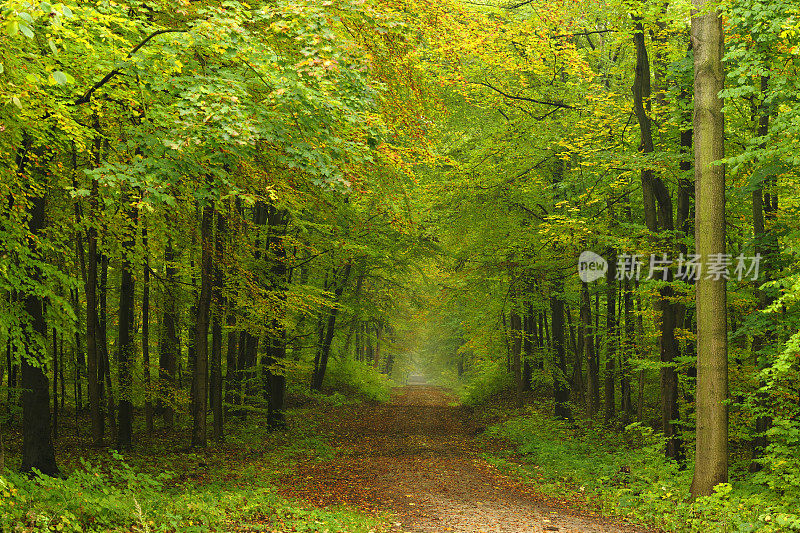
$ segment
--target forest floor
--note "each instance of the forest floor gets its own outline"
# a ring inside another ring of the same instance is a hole
[[[520,533],[554,531],[565,533],[643,533],[649,530],[595,516],[579,501],[553,498],[537,493],[534,485],[521,483],[502,474],[479,455],[487,445],[476,440],[480,429],[470,410],[456,405],[454,399],[446,390],[426,385],[415,385],[395,389],[390,404],[364,403],[333,408],[326,415],[321,428],[331,434],[336,452],[332,458],[299,461],[294,471],[282,479],[282,490],[288,496],[304,500],[309,505],[323,507],[342,505],[352,506],[371,513],[390,514],[394,517],[393,531],[424,532],[499,532]]]

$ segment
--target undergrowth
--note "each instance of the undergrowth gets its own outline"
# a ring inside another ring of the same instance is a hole
[[[393,383],[391,379],[374,368],[371,364],[354,360],[349,357],[332,361],[327,370],[325,378],[325,386],[333,390],[343,389],[348,392],[368,400],[383,402],[388,402],[391,397],[391,390]]]
[[[532,408],[523,415],[489,427],[483,437],[511,442],[513,448],[504,452],[493,452],[485,455],[486,459],[508,472],[536,484],[537,490],[551,495],[572,496],[579,492],[587,501],[600,507],[603,512],[676,532],[735,533],[757,532],[762,533],[800,531],[798,491],[789,489],[789,484],[769,487],[770,467],[760,476],[717,486],[715,495],[691,500],[689,492],[692,464],[681,470],[676,462],[664,458],[664,440],[648,428],[637,424],[629,425],[622,434],[553,419]]]
[[[2,533],[53,532],[166,532],[196,533],[220,531],[293,531],[370,532],[382,531],[383,521],[346,509],[308,509],[276,493],[282,476],[288,475],[299,455],[328,461],[336,452],[317,426],[315,412],[297,411],[290,414],[291,432],[269,433],[256,417],[248,421],[232,423],[226,443],[201,451],[158,449],[138,449],[125,457],[113,451],[90,460],[81,459],[61,479],[42,476],[27,477],[7,470],[0,475],[0,529]]]

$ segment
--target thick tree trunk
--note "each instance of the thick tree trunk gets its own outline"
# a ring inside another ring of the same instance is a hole
[[[57,475],[59,470],[56,464],[53,443],[51,438],[49,389],[45,363],[46,355],[43,349],[47,333],[47,329],[44,317],[44,302],[41,296],[32,292],[28,294],[22,294],[25,310],[31,318],[31,334],[27,338],[25,349],[27,353],[21,359],[23,417],[22,422],[23,443],[21,471],[26,473],[36,469],[47,475]],[[28,230],[31,237],[30,246],[37,247],[38,238],[45,226],[45,197],[31,197],[29,201],[28,216]],[[25,151],[21,151],[17,163],[20,174],[24,170],[26,159]],[[30,272],[31,280],[34,284],[40,281],[41,273],[34,267]],[[34,256],[38,254],[38,250],[32,250]],[[31,360],[35,360],[38,364],[31,364]]]
[[[725,169],[716,163],[724,157],[724,125],[721,100],[718,95],[724,85],[724,73],[722,63],[724,40],[720,11],[707,9],[709,0],[694,0],[695,14],[692,19],[692,40],[694,52],[695,94],[694,114],[696,199],[695,232],[696,251],[705,267],[713,254],[725,254]],[[726,281],[703,276],[698,280],[696,292],[698,370],[697,383],[697,401],[696,458],[691,492],[693,496],[710,495],[717,484],[728,481],[728,412],[726,402],[728,398],[727,315]]]
[[[191,444],[195,447],[205,447],[207,443],[206,410],[207,403],[208,339],[212,286],[213,282],[212,275],[213,244],[212,240],[214,207],[210,206],[205,206],[202,211],[201,230],[201,261],[200,280],[201,286],[197,306],[194,341],[195,357],[193,372],[193,384],[192,409],[193,423]]]

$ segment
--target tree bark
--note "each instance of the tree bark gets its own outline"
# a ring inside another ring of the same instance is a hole
[[[154,428],[153,421],[153,413],[152,396],[153,398],[150,356],[150,335],[149,331],[150,323],[150,274],[148,233],[146,221],[142,220],[142,246],[144,255],[143,276],[142,313],[142,327],[141,336],[144,373],[145,399],[144,412],[145,410],[145,424],[147,433],[152,434]]]
[[[586,354],[588,368],[587,377],[588,382],[586,403],[587,413],[587,419],[592,420],[596,412],[599,401],[599,363],[595,349],[595,330],[592,319],[591,312],[591,300],[587,283],[582,283],[581,292],[581,318],[583,323],[584,339],[584,347]]]
[[[334,297],[333,306],[329,313],[323,342],[319,350],[319,362],[315,370],[312,380],[312,389],[317,391],[321,390],[325,375],[331,346],[334,334],[336,319],[338,314],[341,297],[348,280],[350,273],[353,260],[349,259],[342,268],[339,276],[339,281],[334,292]]]
[[[572,415],[568,404],[570,392],[567,385],[564,340],[564,305],[563,296],[560,294],[563,290],[562,282],[557,282],[550,299],[550,304],[552,323],[552,337],[555,361],[553,374],[554,388],[554,415],[558,418],[571,419]]]
[[[677,306],[673,301],[674,291],[671,285],[663,285],[658,292],[660,296],[657,305],[660,310],[660,360],[662,364],[660,375],[661,405],[663,430],[668,442],[665,450],[666,456],[681,461],[685,458],[678,428],[679,414],[677,405],[678,383],[674,362],[679,355],[679,346],[674,333],[676,324]],[[634,42],[636,50],[636,65],[633,89],[635,112],[640,126],[641,140],[640,151],[646,154],[655,152],[652,138],[650,65],[645,42],[643,24],[640,17],[635,17],[636,22],[634,36]],[[649,231],[657,236],[661,230],[674,231],[672,198],[668,189],[661,179],[655,176],[652,168],[642,168],[641,175],[645,222]],[[657,81],[657,89],[663,81],[658,76]],[[669,272],[667,281],[672,281]]]
[[[608,426],[612,421],[615,414],[615,387],[617,335],[616,302],[616,291],[617,287],[616,278],[616,254],[614,250],[610,250],[608,257],[608,269],[606,275],[606,350],[604,422]]]
[[[695,233],[696,249],[705,271],[712,254],[725,254],[725,168],[715,163],[724,158],[724,125],[721,99],[718,95],[724,86],[724,74],[722,62],[724,42],[721,13],[717,10],[707,10],[709,0],[694,0],[695,13],[691,21],[695,79],[694,86],[695,184],[696,196]],[[691,491],[693,496],[710,495],[717,484],[728,481],[728,412],[726,403],[728,395],[727,326],[727,301],[725,280],[701,276],[697,283],[696,293],[698,369],[697,384],[697,400],[696,459]]]
[[[208,339],[212,285],[213,284],[212,273],[213,245],[212,239],[214,207],[210,206],[205,206],[202,211],[201,230],[201,249],[200,280],[201,286],[197,306],[194,341],[195,358],[193,372],[193,384],[192,409],[193,423],[191,443],[193,447],[205,447],[207,443],[206,411],[207,401]]]
[[[222,402],[223,398],[222,389],[222,319],[226,309],[226,303],[223,295],[224,277],[223,270],[226,223],[225,217],[221,212],[217,212],[213,272],[213,288],[212,292],[213,304],[210,388],[210,403],[213,415],[213,438],[219,442],[224,438],[223,423],[223,409]]]
[[[26,336],[25,353],[21,359],[22,389],[22,404],[23,408],[22,425],[23,443],[21,471],[27,473],[36,468],[44,474],[54,476],[59,474],[51,434],[50,402],[48,382],[45,365],[46,355],[44,348],[46,343],[47,329],[44,317],[44,299],[33,291],[22,295],[25,310],[30,318],[30,330]],[[28,232],[30,236],[29,244],[34,257],[39,256],[38,239],[44,229],[46,221],[45,209],[46,201],[44,197],[35,196],[28,199]],[[20,150],[17,159],[17,168],[20,175],[24,172],[27,161],[27,145]],[[30,267],[29,273],[33,286],[41,281],[41,273],[38,267]]]
[[[514,306],[517,305],[516,298],[512,298],[512,308],[510,312],[511,351],[512,353],[512,372],[514,377],[515,389],[515,403],[517,408],[523,407],[522,362],[521,364],[522,344],[522,336],[523,334],[521,316]]]
[[[160,372],[159,377],[160,383],[159,388],[161,395],[168,397],[164,406],[163,417],[165,426],[171,430],[174,425],[174,395],[176,384],[176,371],[179,348],[179,343],[177,327],[178,322],[177,307],[177,294],[175,256],[171,238],[169,238],[164,252],[165,272],[166,276],[165,293],[165,306],[163,318],[164,340],[160,350],[159,361]]]
[[[87,303],[86,327],[87,363],[87,386],[92,432],[92,442],[95,447],[102,446],[104,434],[104,422],[101,402],[102,376],[100,372],[102,365],[99,361],[99,349],[98,345],[99,325],[97,290],[98,277],[97,268],[98,264],[96,220],[98,209],[98,199],[99,193],[97,180],[92,180],[90,202],[92,218],[87,237],[87,254],[88,260],[85,292]]]
[[[127,450],[132,446],[132,429],[133,415],[132,392],[132,365],[135,360],[134,321],[135,285],[133,274],[133,268],[130,258],[134,251],[136,226],[138,225],[138,212],[134,207],[129,207],[127,216],[129,224],[122,246],[123,252],[123,258],[121,262],[118,339],[119,409],[117,439],[118,449]],[[127,203],[131,200],[125,194],[123,201]]]
[[[287,290],[286,250],[284,245],[289,219],[287,210],[270,205],[268,209],[267,221],[269,226],[268,249],[272,266],[270,270],[271,278],[271,288],[276,294],[280,304],[271,323],[271,332],[267,352],[268,408],[267,424],[270,429],[282,429],[286,427],[285,412],[285,400],[286,380],[283,368],[276,368],[286,359],[286,336],[285,321]]]

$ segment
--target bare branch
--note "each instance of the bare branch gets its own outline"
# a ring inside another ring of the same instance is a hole
[[[575,107],[561,102],[553,102],[534,99],[532,98],[514,95],[509,94],[495,87],[488,83],[482,82],[472,82],[474,83],[488,88],[498,93],[507,98],[515,100],[528,102],[551,106],[564,109],[575,109]]]

